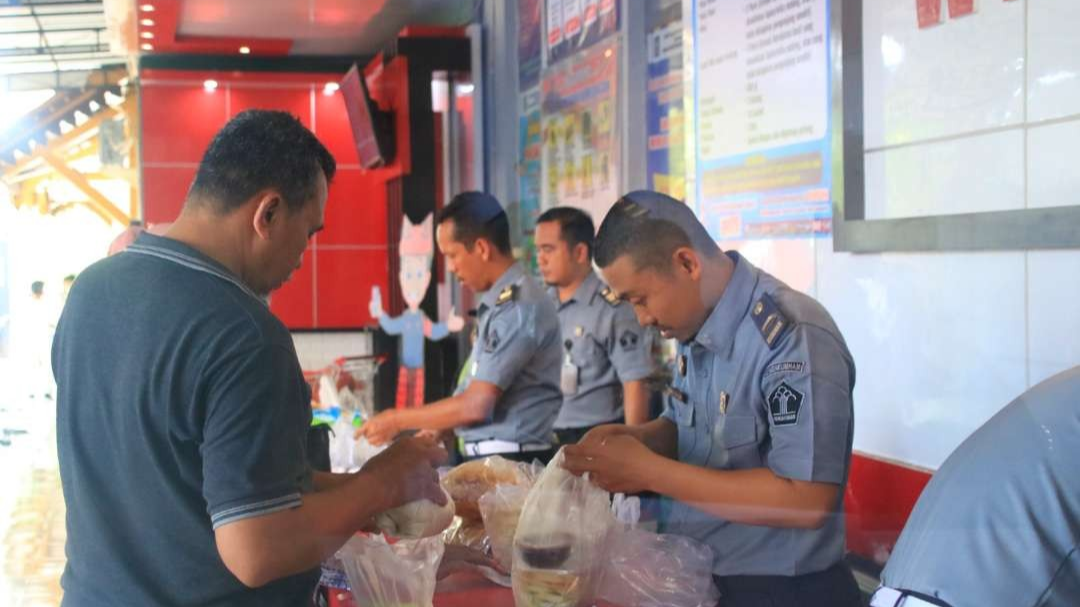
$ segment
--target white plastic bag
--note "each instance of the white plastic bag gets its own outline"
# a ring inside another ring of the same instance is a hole
[[[422,538],[440,534],[449,527],[455,517],[454,502],[443,488],[447,503],[442,507],[427,499],[416,500],[381,513],[375,517],[375,527],[392,537],[411,539]]]
[[[432,607],[438,568],[444,552],[444,546],[441,537],[437,536],[416,540],[402,540],[390,545],[382,535],[370,536],[357,535],[350,539],[336,554],[343,565],[357,605],[368,607],[408,606],[423,607]]]
[[[562,467],[564,457],[561,449],[541,474],[525,501],[514,539],[512,578],[515,602],[518,607],[575,607],[592,601],[603,573],[608,537],[615,524],[610,508],[609,494],[589,481],[587,477],[574,476]]]
[[[485,531],[488,535],[493,556],[500,566],[509,571],[512,567],[513,544],[520,517],[531,486],[501,484],[484,494],[478,502],[483,521]]]
[[[603,575],[597,594],[598,598],[619,605],[632,605],[636,607],[713,607],[720,598],[713,582],[712,571],[714,556],[710,547],[684,536],[669,534],[658,534],[634,528],[625,528],[613,533]]]

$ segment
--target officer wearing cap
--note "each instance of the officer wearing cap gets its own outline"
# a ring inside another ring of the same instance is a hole
[[[648,490],[674,498],[666,529],[708,543],[715,551],[714,575],[725,606],[853,607],[862,604],[858,588],[844,561],[843,497],[852,449],[854,362],[835,323],[820,304],[757,268],[736,253],[723,253],[686,205],[656,192],[633,192],[619,200],[605,218],[596,239],[596,260],[610,286],[633,306],[641,325],[659,327],[663,336],[679,340],[676,363],[662,418],[639,427],[603,426],[590,432],[579,445],[566,447],[566,466],[575,473],[589,472],[600,485],[612,491],[635,492]]]
[[[562,337],[563,357],[560,373],[563,404],[555,424],[555,431],[561,445],[576,443],[596,425],[615,423],[638,425],[648,421],[650,396],[644,380],[653,373],[655,364],[652,355],[653,332],[640,326],[631,308],[597,277],[592,265],[592,250],[595,231],[593,222],[586,212],[570,207],[555,207],[544,212],[537,220],[535,235],[538,265],[543,278],[549,286],[548,292],[557,305]]]
[[[871,600],[872,607],[1010,607],[1017,606],[1062,607],[1080,605],[1080,477],[1075,466],[1080,459],[1080,367],[1073,367],[1038,384],[1010,403],[963,442],[935,473],[921,495],[881,575],[882,585]]]
[[[436,215],[436,241],[449,269],[465,286],[482,293],[477,311],[478,325],[466,381],[454,395],[417,409],[384,411],[364,424],[358,432],[377,445],[388,441],[404,430],[457,430],[465,459],[496,455],[520,461],[547,460],[554,454],[552,428],[563,398],[559,389],[560,339],[556,309],[539,282],[525,272],[512,257],[507,216],[496,198],[480,192],[467,192],[458,195]]]

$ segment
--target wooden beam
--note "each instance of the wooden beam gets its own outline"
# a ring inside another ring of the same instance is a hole
[[[75,126],[72,130],[60,135],[43,145],[37,147],[29,154],[21,158],[14,164],[5,169],[4,179],[16,175],[43,158],[45,154],[56,154],[90,134],[99,127],[104,120],[113,118],[119,111],[112,107],[104,107],[82,124]]]
[[[122,225],[129,225],[130,217],[119,209],[89,182],[84,175],[74,170],[50,152],[43,150],[41,158],[88,197],[90,203],[106,214],[113,220],[118,222]]]
[[[128,140],[132,142],[129,152],[129,168],[133,173],[130,183],[129,206],[129,214],[132,219],[142,219],[142,207],[140,195],[140,159],[141,155],[140,150],[141,146],[140,137],[141,121],[138,87],[131,87],[122,105],[125,116],[125,133]]]

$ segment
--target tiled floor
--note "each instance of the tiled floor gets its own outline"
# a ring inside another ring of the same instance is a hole
[[[54,438],[55,402],[39,396],[33,399],[28,398],[10,359],[0,359],[0,543],[0,605],[15,607],[57,607],[62,596],[59,580],[64,566],[65,510],[60,484]]]

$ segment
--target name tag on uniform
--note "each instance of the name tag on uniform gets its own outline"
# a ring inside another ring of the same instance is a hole
[[[560,381],[561,392],[565,395],[571,395],[576,394],[578,390],[579,374],[579,368],[571,362],[571,358],[568,353],[561,368]]]
[[[475,376],[478,372],[478,362],[474,360],[472,364],[471,373],[472,376]]]

